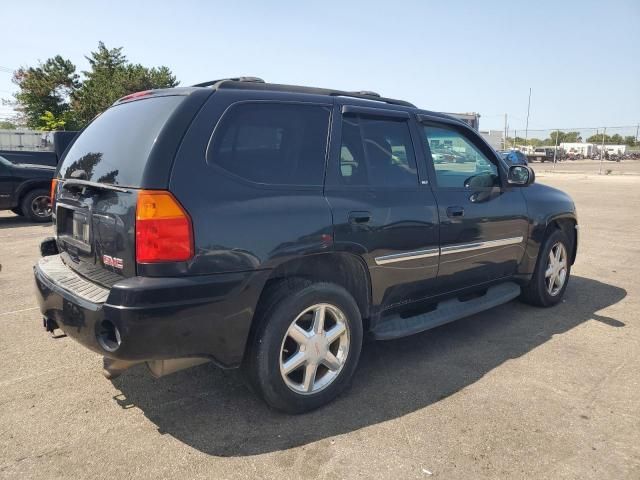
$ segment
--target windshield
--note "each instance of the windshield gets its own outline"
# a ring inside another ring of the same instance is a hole
[[[140,186],[148,157],[160,132],[173,111],[185,97],[181,96],[163,96],[130,102],[111,107],[94,120],[78,137],[69,150],[60,169],[60,177],[65,178],[72,178],[110,184],[128,186]]]

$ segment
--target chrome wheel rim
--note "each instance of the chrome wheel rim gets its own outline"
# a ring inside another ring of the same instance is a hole
[[[305,395],[314,394],[326,388],[336,380],[344,366],[349,355],[350,334],[349,327],[344,313],[334,305],[324,303],[311,306],[298,315],[290,325],[282,342],[279,358],[280,373],[286,385],[296,393]]]
[[[562,290],[567,278],[567,252],[565,247],[562,242],[557,242],[551,249],[549,253],[548,262],[545,272],[545,280],[547,291],[551,296],[556,296]]]
[[[31,203],[31,209],[34,215],[38,217],[46,217],[51,215],[52,211],[50,198],[47,196],[39,196],[35,197]]]

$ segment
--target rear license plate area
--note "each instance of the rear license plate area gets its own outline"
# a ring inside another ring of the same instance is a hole
[[[76,248],[84,252],[91,252],[91,215],[86,211],[59,206],[56,213],[56,219],[58,238],[71,246]]]

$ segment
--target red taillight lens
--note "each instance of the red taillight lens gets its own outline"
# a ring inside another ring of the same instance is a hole
[[[170,192],[162,191],[141,190],[138,195],[136,214],[136,261],[140,263],[169,262],[185,261],[190,259],[194,253],[192,228],[190,217]]]
[[[57,178],[53,178],[51,182],[50,193],[50,199],[52,209],[54,207],[56,190],[57,188],[58,180]]]

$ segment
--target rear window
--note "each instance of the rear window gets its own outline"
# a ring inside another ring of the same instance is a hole
[[[147,160],[157,138],[170,115],[183,100],[185,96],[164,96],[129,102],[109,108],[91,123],[78,137],[68,152],[60,169],[61,178],[74,178],[102,183],[130,186],[140,186]]]
[[[275,185],[294,185],[315,186],[322,185],[323,181],[330,108],[314,105],[274,103],[244,103],[235,105],[225,114],[215,132],[211,148],[208,153],[207,161],[237,176],[255,183]]]

